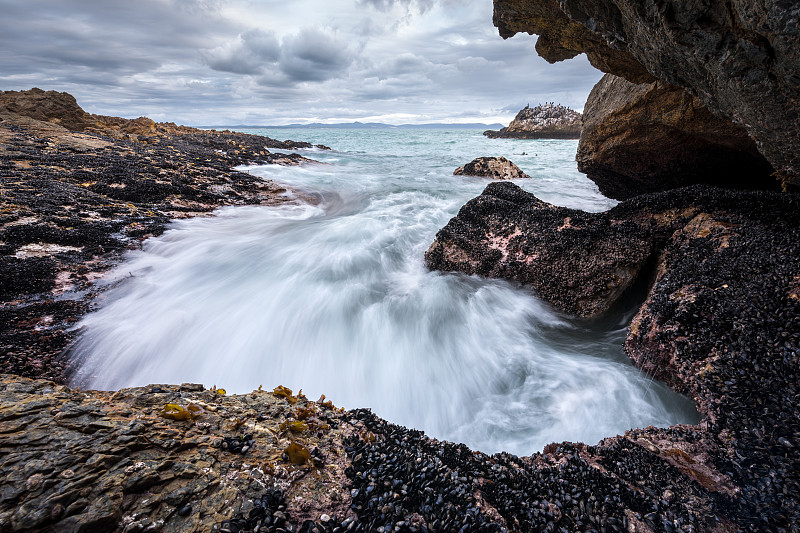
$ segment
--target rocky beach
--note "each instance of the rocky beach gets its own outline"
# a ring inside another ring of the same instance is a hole
[[[273,205],[304,199],[301,193],[232,168],[243,164],[318,165],[312,159],[273,150],[326,149],[306,143],[88,114],[67,94],[36,90],[0,93],[0,243],[2,367],[0,394],[0,529],[7,531],[433,532],[548,531],[656,532],[797,531],[800,520],[800,357],[800,197],[798,193],[798,7],[789,3],[716,1],[698,5],[672,1],[494,0],[494,23],[505,38],[521,31],[539,35],[536,51],[551,63],[586,53],[593,65],[607,74],[587,101],[578,153],[579,164],[606,194],[623,201],[599,214],[552,205],[508,181],[492,182],[440,230],[424,257],[429,269],[505,279],[524,286],[561,313],[590,320],[613,313],[623,301],[635,301],[637,310],[626,332],[625,351],[635,365],[693,399],[703,419],[699,424],[639,428],[595,442],[555,442],[528,456],[482,453],[385,421],[366,409],[344,410],[270,382],[247,394],[229,394],[212,384],[157,384],[114,391],[81,390],[66,381],[69,363],[62,355],[76,335],[70,328],[93,307],[101,276],[173,219],[202,216],[224,205]]]
[[[96,293],[92,283],[120,260],[124,251],[138,247],[145,238],[161,234],[170,219],[205,215],[223,205],[269,205],[293,200],[285,188],[231,168],[245,163],[308,164],[314,161],[295,154],[270,153],[269,149],[311,148],[311,145],[229,132],[207,131],[154,122],[145,118],[130,120],[92,115],[83,111],[70,94],[35,90],[0,93],[0,160],[2,179],[0,230],[0,270],[3,279],[0,330],[3,348],[0,363],[5,371],[24,376],[64,380],[65,362],[57,358],[75,335],[69,329],[90,307]]]

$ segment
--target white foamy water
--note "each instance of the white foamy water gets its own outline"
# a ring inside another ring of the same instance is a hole
[[[72,355],[81,365],[76,380],[97,389],[157,383],[199,382],[239,393],[284,385],[314,398],[323,393],[338,406],[369,407],[383,418],[488,452],[507,451],[526,456],[550,442],[568,440],[591,443],[634,427],[697,421],[692,403],[632,367],[621,350],[627,316],[595,324],[571,320],[555,313],[524,289],[502,281],[427,271],[422,256],[437,232],[467,200],[481,193],[486,180],[452,176],[453,169],[480,155],[506,155],[534,178],[517,183],[548,202],[595,211],[613,206],[574,168],[575,141],[487,140],[475,131],[369,130],[264,131],[272,137],[290,137],[332,145],[337,151],[304,153],[328,164],[299,167],[252,167],[251,172],[317,195],[319,205],[223,208],[215,217],[174,222],[163,236],[150,240],[117,269],[99,310],[82,320],[83,331]]]

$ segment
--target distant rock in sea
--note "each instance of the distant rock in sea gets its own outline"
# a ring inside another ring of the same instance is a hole
[[[531,108],[527,104],[516,116],[507,127],[497,130],[487,130],[483,134],[491,138],[547,139],[576,139],[580,137],[582,121],[580,113],[559,104],[549,103]]]
[[[479,157],[467,164],[458,168],[454,171],[454,175],[460,175],[486,177],[499,180],[503,180],[523,178],[531,178],[516,165],[505,157]]]

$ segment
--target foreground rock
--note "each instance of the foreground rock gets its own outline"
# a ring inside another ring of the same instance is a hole
[[[130,120],[86,114],[69,94],[34,90],[0,93],[0,107],[40,118],[0,111],[0,172],[3,181],[0,208],[0,368],[21,375],[61,380],[63,364],[56,358],[76,334],[70,328],[89,309],[95,290],[93,282],[118,261],[126,250],[138,247],[143,239],[162,233],[170,219],[204,215],[223,205],[272,205],[294,200],[284,188],[250,174],[232,170],[233,166],[247,164],[305,165],[314,161],[296,154],[270,153],[267,144],[286,148],[300,143],[276,141],[264,137],[228,132],[207,131],[155,123],[147,119]],[[81,131],[65,129],[58,122]],[[94,127],[106,133],[90,132]]]
[[[568,313],[590,316],[609,308],[637,278],[646,281],[655,272],[655,279],[646,300],[631,324],[625,350],[639,367],[695,398],[706,421],[701,431],[684,441],[711,447],[710,460],[717,472],[724,473],[735,500],[735,523],[744,529],[776,531],[800,523],[800,457],[794,452],[800,445],[800,410],[796,400],[800,390],[800,221],[797,195],[765,192],[740,192],[698,187],[636,197],[604,213],[594,214],[554,207],[508,183],[490,184],[481,196],[471,201],[439,233],[425,257],[430,267],[505,278],[529,284],[541,297]],[[695,463],[676,452],[675,457],[687,468]],[[703,486],[709,479],[697,472],[693,477]]]
[[[481,157],[475,159],[469,163],[456,169],[453,175],[459,175],[485,177],[500,180],[504,180],[524,178],[531,178],[517,166],[505,157]]]
[[[532,108],[527,106],[520,111],[508,126],[498,130],[487,130],[483,134],[491,138],[546,139],[579,139],[581,131],[581,114],[564,106],[550,103]]]
[[[761,152],[778,172],[778,177],[784,185],[800,185],[800,79],[796,74],[800,69],[800,4],[788,2],[713,0],[709,2],[686,2],[678,0],[614,0],[610,2],[603,0],[494,0],[494,22],[505,39],[519,32],[538,33],[537,53],[550,62],[561,61],[585,52],[593,65],[602,71],[623,77],[634,83],[661,81],[686,89],[711,111],[743,126],[757,142]]]
[[[661,82],[634,84],[614,75],[605,75],[592,90],[587,101],[583,121],[583,130],[577,153],[578,169],[595,182],[604,195],[617,199],[626,199],[639,194],[666,190],[699,183],[731,188],[776,189],[779,185],[772,175],[774,170],[767,160],[762,156],[744,128],[711,113],[699,100],[680,88]]]
[[[503,453],[491,457],[459,445],[429,439],[420,432],[389,424],[365,410],[343,412],[327,402],[312,402],[283,388],[229,397],[198,385],[156,385],[113,392],[79,391],[39,380],[0,375],[0,526],[4,532],[33,531],[241,531],[381,531],[448,531],[479,532],[567,530],[659,530],[666,524],[689,531],[710,529],[737,517],[727,478],[707,466],[709,449],[697,428],[652,429],[606,440],[598,446],[563,443],[523,459]],[[173,404],[197,415],[176,420],[162,415],[182,412]]]

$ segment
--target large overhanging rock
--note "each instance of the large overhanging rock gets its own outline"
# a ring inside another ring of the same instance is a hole
[[[637,83],[658,79],[687,89],[712,111],[742,125],[758,144],[760,150],[777,171],[777,176],[784,185],[800,185],[800,22],[800,3],[774,0],[708,0],[700,3],[682,0],[494,0],[494,20],[504,38],[519,32],[540,34],[537,52],[550,62],[568,59],[584,51],[595,67]]]
[[[777,183],[771,175],[774,171],[768,161],[759,153],[755,143],[742,127],[713,114],[697,99],[681,88],[661,82],[634,84],[622,78],[607,73],[593,89],[586,103],[583,128],[577,154],[578,168],[597,184],[604,195],[618,199],[625,199],[640,194],[702,183],[731,188],[777,188]]]

